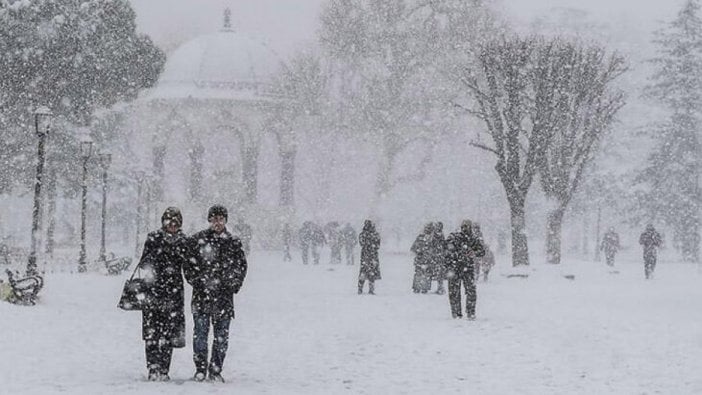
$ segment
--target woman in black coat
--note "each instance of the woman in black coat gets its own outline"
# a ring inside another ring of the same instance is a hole
[[[358,294],[362,294],[364,282],[368,279],[369,285],[369,294],[374,294],[374,281],[381,279],[379,264],[379,256],[378,252],[380,244],[380,237],[373,224],[370,220],[366,220],[362,231],[359,235],[359,243],[361,247],[360,272],[358,282]]]
[[[190,255],[187,239],[181,230],[182,216],[179,209],[175,207],[168,207],[162,216],[162,228],[150,233],[147,237],[139,264],[143,276],[151,285],[150,291],[151,301],[148,306],[142,310],[143,318],[143,338],[145,342],[147,368],[149,372],[148,377],[149,381],[167,381],[173,349],[185,347],[184,289],[182,273],[183,267]]]

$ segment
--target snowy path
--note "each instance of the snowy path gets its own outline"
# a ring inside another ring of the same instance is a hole
[[[411,270],[409,255],[383,255],[383,280],[378,283],[378,296],[355,295],[356,266],[335,265],[303,266],[298,262],[282,264],[276,254],[254,253],[249,276],[237,301],[237,313],[224,372],[226,384],[197,383],[186,380],[194,373],[191,358],[192,322],[188,319],[188,346],[174,352],[170,383],[146,383],[139,313],[119,311],[115,306],[124,279],[98,275],[49,274],[40,305],[32,308],[0,303],[0,394],[78,394],[321,393],[362,393],[589,394],[702,394],[702,289],[698,272],[692,265],[660,265],[655,282],[643,282],[640,264],[623,262],[620,275],[610,275],[602,266],[592,263],[577,263],[556,269],[539,266],[529,279],[507,279],[498,275],[479,287],[478,320],[474,322],[451,320],[446,296],[412,294],[409,289]],[[566,271],[576,274],[576,281],[568,281],[557,274]]]

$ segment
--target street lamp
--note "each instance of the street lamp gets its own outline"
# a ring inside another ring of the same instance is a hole
[[[38,157],[34,187],[34,198],[32,216],[31,244],[26,273],[30,276],[37,274],[37,234],[39,222],[41,205],[41,190],[44,164],[45,162],[45,140],[50,131],[51,125],[51,121],[53,114],[49,108],[42,106],[36,109],[34,113],[35,121],[35,132],[38,138]]]
[[[137,169],[136,174],[137,189],[136,196],[136,216],[135,253],[135,260],[139,260],[140,238],[140,232],[142,220],[142,185],[145,179],[145,172]]]
[[[101,262],[105,262],[106,260],[105,238],[106,220],[107,187],[107,171],[111,163],[111,154],[108,152],[103,152],[99,154],[99,158],[102,169],[102,212],[101,216],[102,220],[101,225],[101,241],[100,256],[99,258]]]
[[[93,143],[86,131],[80,143],[80,154],[83,161],[82,186],[81,225],[81,242],[79,260],[78,272],[82,273],[87,271],[86,260],[86,220],[87,198],[87,164],[92,152],[92,147]]]

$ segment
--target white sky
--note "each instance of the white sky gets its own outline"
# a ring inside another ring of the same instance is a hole
[[[227,7],[232,9],[234,27],[238,30],[266,39],[273,48],[283,55],[292,53],[294,48],[314,40],[318,24],[317,14],[320,6],[326,0],[130,0],[138,13],[138,23],[140,30],[152,36],[156,43],[169,50],[179,43],[197,35],[216,31],[222,27],[222,11]],[[613,23],[617,23],[623,20],[639,29],[651,31],[659,26],[658,21],[671,19],[681,6],[684,0],[502,0],[502,7],[518,21],[528,22],[532,18],[543,14],[553,7],[577,7],[590,11],[593,18]]]

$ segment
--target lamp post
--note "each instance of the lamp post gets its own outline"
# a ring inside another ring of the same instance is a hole
[[[86,260],[86,220],[87,198],[87,164],[92,152],[92,147],[93,143],[89,136],[86,133],[80,144],[80,153],[83,161],[82,186],[81,215],[81,240],[79,260],[78,272],[83,273],[87,271]]]
[[[139,260],[140,238],[140,232],[142,220],[142,185],[145,179],[145,172],[140,170],[136,172],[137,191],[136,192],[136,220],[135,249],[135,260]]]
[[[106,250],[105,245],[106,231],[106,218],[107,190],[107,183],[108,169],[111,163],[111,154],[108,152],[103,152],[99,154],[99,158],[102,169],[102,202],[101,225],[101,241],[100,254],[99,258],[101,262],[106,262]]]
[[[34,113],[35,121],[35,132],[38,138],[38,157],[34,187],[34,196],[32,216],[31,241],[30,253],[26,270],[27,276],[37,275],[37,235],[40,217],[41,201],[41,190],[44,164],[45,162],[45,143],[46,137],[50,132],[52,113],[49,108],[42,106],[36,109]]]

